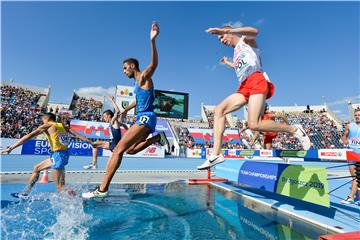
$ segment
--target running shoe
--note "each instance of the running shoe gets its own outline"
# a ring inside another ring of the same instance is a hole
[[[11,196],[15,198],[23,199],[27,199],[29,196],[29,194],[23,193],[11,193]]]
[[[164,146],[166,145],[167,147],[166,148],[168,153],[170,153],[170,145],[165,133],[166,132],[161,132],[159,133],[160,137],[160,142],[159,140],[160,145]]]
[[[295,125],[295,126],[297,129],[295,133],[294,132],[294,137],[296,137],[302,145],[304,150],[306,150],[310,149],[311,143],[309,138],[306,133],[301,126],[299,126]]]
[[[349,196],[346,198],[346,199],[341,201],[342,204],[347,204],[345,205],[349,204],[354,203],[354,199]]]
[[[97,166],[92,164],[87,165],[83,166],[84,169],[91,170],[96,170],[97,168]]]
[[[197,167],[198,170],[202,170],[210,168],[225,161],[224,158],[224,156],[220,154],[221,155],[212,155],[201,165]]]
[[[104,197],[108,196],[108,191],[103,192],[99,191],[99,185],[95,190],[90,192],[82,193],[82,198],[87,199],[95,198]]]

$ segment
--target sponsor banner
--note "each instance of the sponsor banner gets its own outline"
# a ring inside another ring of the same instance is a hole
[[[237,183],[238,181],[240,168],[241,168],[244,162],[245,161],[240,161],[228,160],[218,165],[216,165],[216,176],[219,177],[228,179],[230,181],[235,182]]]
[[[335,160],[341,160],[345,158],[346,158],[346,149],[319,149],[318,151],[318,155],[320,159]]]
[[[187,148],[186,153],[186,157],[189,158],[202,158],[202,149],[193,149]]]
[[[326,169],[322,167],[311,166],[293,165],[262,162],[245,161],[229,160],[216,166],[216,174],[218,177],[225,178],[242,186],[261,190],[283,195],[289,197],[319,205],[326,207],[330,206],[329,190]]]
[[[109,139],[111,138],[111,134],[109,126],[109,123],[101,122],[84,121],[80,120],[72,120],[70,123],[70,127],[74,130],[78,132],[80,134],[90,139]]]
[[[164,119],[159,119],[158,117],[156,125],[156,132],[153,134],[155,135],[159,132],[163,131],[165,134],[167,138],[174,138],[174,136],[169,125],[168,121]]]
[[[165,150],[163,147],[154,145],[151,145],[142,151],[134,155],[124,154],[125,157],[138,157],[155,158],[165,158]],[[109,156],[111,155],[111,151],[107,150],[104,150],[102,156]]]
[[[208,142],[213,142],[213,131],[212,129],[192,128],[188,128],[189,132],[193,138],[196,144],[197,143],[202,144]],[[235,129],[226,129],[223,136],[222,141],[228,143],[236,144],[237,143],[241,144],[241,141],[239,135],[239,131]]]
[[[116,87],[116,91],[115,96],[116,103],[120,108],[122,112],[125,108],[126,108],[133,102],[135,101],[135,91],[134,93],[135,88],[132,86],[117,85]],[[130,115],[134,115],[135,114],[134,109],[132,109],[126,114]]]
[[[50,155],[51,153],[50,147],[48,141],[46,140],[29,140],[23,144],[21,154],[40,155]],[[92,154],[92,147],[89,143],[81,142],[70,142],[68,146],[69,153],[70,155],[85,156],[91,156]],[[99,148],[99,156],[102,156],[102,150],[103,149]]]
[[[325,168],[321,167],[312,166],[294,165],[290,165],[281,173],[278,184],[276,192],[280,194],[301,200],[324,206],[326,207],[330,207],[330,201],[327,177],[327,172]]]
[[[1,150],[3,150],[7,148],[7,147],[12,145],[16,143],[18,140],[18,139],[2,138],[1,139]],[[12,150],[10,154],[21,154],[22,148],[22,146],[18,146],[20,147],[13,149],[15,150]]]
[[[271,150],[260,150],[260,156],[263,157],[272,157],[273,155],[273,151]]]
[[[238,177],[238,183],[245,186],[259,189],[275,193],[276,191],[278,181],[279,177],[283,171],[288,165],[286,164],[274,164],[270,163],[256,162],[246,161],[241,167]]]

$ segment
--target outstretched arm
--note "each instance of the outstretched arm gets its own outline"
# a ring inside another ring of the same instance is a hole
[[[11,146],[7,147],[6,149],[1,152],[2,154],[7,153],[9,153],[14,149],[23,144],[30,139],[44,132],[50,127],[53,126],[50,124],[44,124],[42,125],[32,132],[26,135],[19,139],[16,143]]]
[[[155,71],[158,64],[158,55],[155,41],[159,33],[159,27],[156,21],[155,20],[152,24],[151,33],[150,31],[151,48],[152,54],[152,58],[151,62],[143,72],[142,74],[142,78],[140,80],[142,81],[141,84],[144,84],[145,81],[151,78],[151,77]]]
[[[73,135],[77,138],[85,142],[92,144],[92,141],[86,138],[86,137],[81,135],[74,130],[72,129],[67,125],[66,126],[63,122],[63,125],[66,131],[71,134]]]
[[[230,34],[235,34],[244,35],[246,39],[255,39],[258,34],[258,29],[251,27],[241,27],[239,28],[208,28],[206,31],[206,32],[217,35]]]

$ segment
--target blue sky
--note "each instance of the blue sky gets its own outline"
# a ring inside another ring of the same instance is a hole
[[[121,64],[123,59],[130,57],[138,57],[141,66],[146,66],[150,60],[149,30],[152,20],[156,19],[160,26],[161,32],[158,39],[159,65],[153,78],[157,89],[182,91],[190,93],[189,116],[199,115],[201,102],[208,104],[216,104],[236,89],[238,84],[235,74],[232,70],[220,65],[218,60],[223,56],[232,56],[232,49],[222,45],[214,37],[204,32],[205,28],[218,26],[230,22],[259,28],[258,44],[262,50],[262,57],[264,68],[277,88],[274,97],[268,102],[272,105],[292,105],[321,104],[323,95],[334,110],[341,115],[347,114],[345,102],[349,98],[359,103],[359,2],[229,2],[225,3],[213,2],[102,2],[2,2],[2,80],[13,79],[17,82],[44,87],[52,85],[51,102],[69,102],[74,88],[88,93],[107,94],[115,84],[131,85],[132,81],[122,74]]]

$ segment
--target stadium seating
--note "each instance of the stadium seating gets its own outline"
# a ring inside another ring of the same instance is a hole
[[[36,129],[41,123],[40,112],[41,114],[42,109],[38,103],[41,98],[46,97],[44,93],[42,92],[15,85],[7,84],[1,84],[1,137],[6,138],[20,138],[23,136]]]

